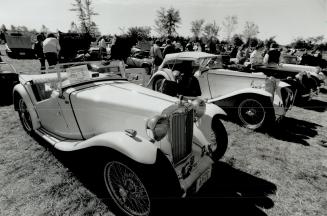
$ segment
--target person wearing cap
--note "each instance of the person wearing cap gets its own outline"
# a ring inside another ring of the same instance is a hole
[[[278,48],[278,45],[276,43],[272,43],[269,50],[265,55],[263,61],[264,64],[270,66],[275,66],[279,64],[281,52],[280,51]]]
[[[56,65],[58,61],[58,58],[59,52],[61,48],[58,40],[53,33],[49,33],[47,36],[47,37],[43,42],[43,52],[47,61],[50,67],[51,66]]]

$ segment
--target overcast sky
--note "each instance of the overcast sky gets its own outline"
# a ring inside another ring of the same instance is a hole
[[[259,38],[264,39],[275,35],[278,42],[283,44],[291,42],[295,37],[304,37],[324,35],[327,40],[327,15],[326,0],[93,0],[95,11],[99,13],[94,19],[102,34],[111,34],[120,33],[119,27],[126,29],[131,26],[149,26],[153,27],[156,16],[156,11],[161,7],[167,8],[171,6],[179,10],[182,20],[178,33],[184,36],[191,36],[190,25],[191,21],[202,18],[208,22],[216,21],[216,23],[221,25],[224,18],[229,15],[234,15],[238,16],[239,23],[235,33],[242,33],[245,21],[251,21],[256,23],[259,27]],[[74,0],[0,0],[0,24],[5,24],[9,29],[11,24],[16,25],[24,25],[31,29],[40,30],[42,24],[46,25],[50,30],[55,31],[58,29],[64,32],[68,30],[72,21],[78,22],[75,12],[69,11]],[[225,33],[221,31],[219,36],[224,37]]]

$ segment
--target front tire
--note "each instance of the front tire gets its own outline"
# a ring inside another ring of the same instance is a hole
[[[143,180],[142,175],[139,175],[135,167],[128,163],[120,160],[113,160],[105,164],[103,171],[103,175],[106,189],[118,210],[125,215],[132,216],[146,216],[150,215],[152,205],[149,193],[149,189],[145,180]]]
[[[222,158],[226,151],[228,146],[228,135],[226,130],[223,124],[220,119],[217,116],[213,118],[212,123],[212,136],[213,140],[212,141],[216,143],[216,148],[212,153],[212,159],[215,163],[219,161]]]
[[[239,122],[242,126],[247,128],[249,129],[256,130],[264,128],[267,124],[272,122],[273,118],[273,107],[269,103],[264,101],[265,100],[257,97],[248,97],[240,100],[237,104],[237,117]]]
[[[33,128],[32,119],[30,114],[28,110],[25,102],[22,97],[19,97],[17,102],[18,108],[18,112],[20,120],[25,131],[29,134],[31,134],[33,132]]]

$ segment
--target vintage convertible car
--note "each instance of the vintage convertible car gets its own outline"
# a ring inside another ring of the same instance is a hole
[[[181,74],[193,73],[197,79],[199,83],[202,98],[223,108],[242,125],[251,129],[258,129],[263,128],[281,117],[285,116],[286,112],[290,109],[295,97],[288,84],[272,78],[269,78],[261,73],[246,73],[222,68],[224,61],[224,57],[202,52],[181,52],[183,53],[170,54],[166,55],[162,64],[159,69],[149,81],[148,87],[158,91],[162,91],[162,87],[165,80],[174,81],[180,80]],[[184,64],[191,61],[192,65],[187,72],[183,63]]]
[[[132,47],[131,54],[128,58],[127,57],[126,64],[129,66],[127,67],[136,68],[143,68],[145,69],[147,74],[149,75],[151,72],[152,63],[152,59],[149,56],[149,52],[140,50],[141,49],[133,48]]]
[[[84,65],[79,62],[73,65],[63,65],[55,69],[56,73],[51,73],[31,75],[20,75],[20,83],[14,87],[14,106],[18,113],[24,129],[29,133],[37,134],[60,151],[94,150],[97,154],[100,164],[103,187],[105,192],[121,215],[149,215],[153,208],[153,204],[160,196],[184,196],[188,193],[197,192],[211,176],[212,164],[223,156],[227,147],[227,133],[219,118],[225,114],[223,110],[212,104],[207,104],[201,99],[191,100],[171,97],[127,81],[122,73],[116,68],[94,72],[92,64]]]

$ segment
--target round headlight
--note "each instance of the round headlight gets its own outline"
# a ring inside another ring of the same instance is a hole
[[[204,115],[206,108],[206,102],[203,100],[199,98],[198,98],[194,100],[193,99],[192,104],[193,105],[195,112],[195,116],[198,118],[202,117]]]
[[[154,116],[147,121],[146,125],[146,129],[147,129],[151,130],[152,134],[152,137],[149,135],[151,139],[153,139],[157,141],[159,141],[165,137],[168,131],[169,127],[169,121],[167,117],[165,116]]]

